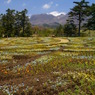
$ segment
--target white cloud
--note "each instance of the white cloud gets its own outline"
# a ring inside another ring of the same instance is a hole
[[[8,4],[13,0],[7,0],[7,4]]]
[[[43,9],[49,9],[51,6],[52,5],[46,4],[44,6],[43,4]]]
[[[47,4],[44,4],[42,8],[44,9],[48,9],[52,7],[50,6],[54,3],[52,2],[51,2]]]
[[[52,11],[54,12],[47,13],[53,15],[54,16],[58,16],[62,14],[65,15],[67,14],[64,12]]]

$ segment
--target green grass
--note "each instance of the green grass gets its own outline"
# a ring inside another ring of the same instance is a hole
[[[82,35],[90,37],[95,37],[95,30],[89,30],[83,31],[84,30],[81,31]]]

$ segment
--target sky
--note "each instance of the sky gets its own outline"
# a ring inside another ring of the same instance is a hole
[[[35,14],[39,14],[46,13],[51,14],[57,16],[61,14],[65,14],[69,12],[71,7],[72,9],[74,5],[73,2],[74,1],[82,1],[80,0],[0,0],[0,15],[1,13],[5,13],[5,12],[8,8],[13,9],[20,11],[21,11],[26,8],[28,10],[28,14],[26,15],[30,16]],[[85,0],[88,1],[90,2],[90,4],[95,3],[95,0]]]

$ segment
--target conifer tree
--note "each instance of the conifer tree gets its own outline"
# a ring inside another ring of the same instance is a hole
[[[78,36],[80,36],[81,25],[82,21],[84,21],[86,14],[87,10],[86,12],[86,8],[88,7],[88,3],[90,3],[85,1],[86,0],[82,0],[79,2],[72,2],[76,4],[71,10],[69,13],[69,17],[72,17],[73,19],[78,21]]]

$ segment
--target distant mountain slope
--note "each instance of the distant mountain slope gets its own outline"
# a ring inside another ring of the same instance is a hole
[[[50,26],[56,26],[60,24],[64,25],[66,22],[67,17],[68,19],[68,15],[63,15],[63,14],[58,16],[54,16],[50,14],[37,14],[39,15],[35,15],[31,16],[30,21],[32,25],[36,25],[43,26],[45,25]]]

